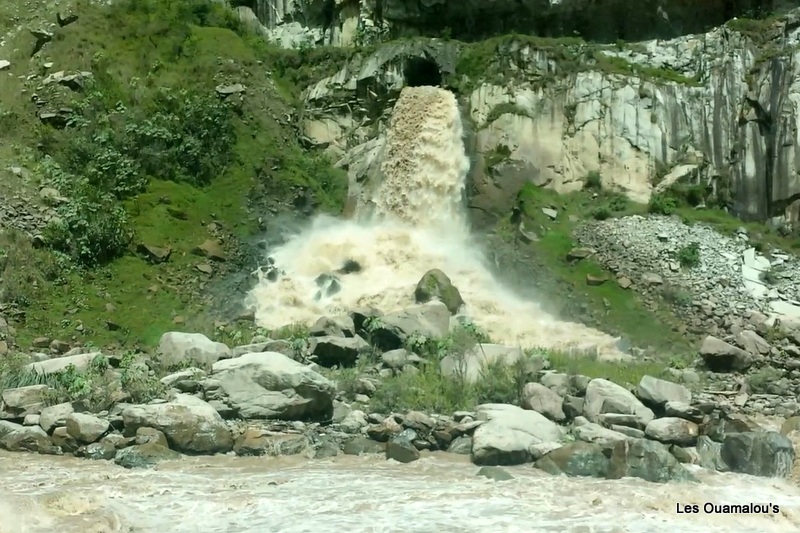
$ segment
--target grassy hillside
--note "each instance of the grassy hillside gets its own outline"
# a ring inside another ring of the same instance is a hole
[[[14,304],[6,313],[18,316],[17,341],[25,347],[37,336],[108,343],[152,345],[166,329],[208,330],[211,287],[228,272],[243,268],[239,243],[250,235],[270,229],[270,216],[288,209],[340,211],[346,192],[346,177],[321,154],[306,152],[297,142],[290,103],[297,91],[291,80],[271,74],[285,70],[287,56],[244,34],[230,14],[207,0],[119,0],[109,7],[81,1],[74,6],[77,22],[55,29],[52,41],[30,59],[34,39],[27,31],[12,35],[1,56],[12,62],[11,72],[0,77],[0,160],[4,161],[0,183],[0,202],[15,195],[32,203],[40,202],[42,187],[57,189],[58,197],[47,200],[59,217],[40,229],[39,247],[12,231],[0,236],[1,300]],[[47,76],[55,72],[78,73],[78,84],[45,82]],[[215,87],[244,85],[244,92],[220,98]],[[45,125],[36,111],[57,111],[69,108]],[[219,258],[201,256],[199,245]],[[37,107],[30,94],[45,104]],[[169,250],[168,260],[158,258]]]

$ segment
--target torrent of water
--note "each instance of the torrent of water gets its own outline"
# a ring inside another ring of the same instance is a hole
[[[414,305],[414,287],[426,271],[437,268],[445,272],[459,290],[466,304],[461,311],[497,342],[528,348],[533,347],[618,354],[616,338],[579,324],[557,320],[543,311],[537,303],[519,297],[496,280],[470,235],[462,199],[470,163],[464,147],[461,117],[457,100],[451,92],[435,87],[408,87],[403,89],[393,110],[381,164],[382,181],[369,202],[371,209],[359,211],[351,221],[320,216],[306,229],[272,252],[271,258],[283,274],[276,281],[264,276],[248,296],[248,304],[254,306],[256,321],[260,326],[273,329],[292,323],[312,323],[321,316],[343,314],[357,307],[371,306],[387,313]],[[338,271],[349,259],[358,262],[362,270],[339,277],[341,291],[320,299],[317,277]]]
[[[528,466],[508,468],[516,479],[498,483],[474,475],[478,468],[451,454],[431,454],[412,464],[401,464],[378,457],[343,457],[324,461],[299,458],[188,458],[163,464],[154,470],[126,470],[107,462],[0,452],[0,474],[4,482],[0,494],[0,533],[258,533],[266,531],[285,533],[339,533],[346,530],[359,533],[472,532],[541,533],[660,533],[676,531],[687,533],[785,533],[800,530],[800,492],[786,481],[722,474],[700,474],[703,484],[655,484],[633,479],[612,481],[551,476]],[[775,514],[677,514],[677,504],[719,504],[774,503],[781,509]]]

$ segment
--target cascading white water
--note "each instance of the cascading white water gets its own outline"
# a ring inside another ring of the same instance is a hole
[[[458,103],[451,92],[435,87],[406,87],[402,92],[394,108],[381,165],[383,181],[371,197],[372,211],[357,213],[353,221],[321,216],[307,229],[273,252],[271,257],[284,274],[272,282],[264,276],[247,297],[260,326],[273,329],[297,322],[310,324],[321,316],[343,314],[357,307],[372,306],[388,313],[414,304],[413,295],[416,284],[426,271],[437,268],[445,272],[459,290],[466,304],[462,312],[498,342],[511,345],[580,351],[597,349],[601,354],[618,354],[615,338],[579,324],[559,321],[542,311],[536,303],[523,300],[501,285],[486,267],[483,257],[471,241],[462,200],[469,163],[462,139],[463,133]],[[335,272],[349,260],[357,261],[361,271],[339,276],[341,290],[330,297],[319,298],[318,276]]]

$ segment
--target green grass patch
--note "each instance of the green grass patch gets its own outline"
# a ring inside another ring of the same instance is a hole
[[[14,265],[27,249],[37,260],[32,267],[3,279],[3,291],[16,293],[13,301],[24,308],[24,319],[17,327],[20,346],[40,335],[91,340],[95,344],[120,343],[152,345],[165,330],[192,329],[191,322],[173,323],[175,316],[200,317],[208,304],[204,298],[207,276],[193,269],[200,259],[190,253],[194,247],[215,236],[207,227],[213,221],[234,249],[237,239],[254,234],[265,205],[292,205],[299,196],[310,200],[303,208],[338,213],[343,208],[347,186],[346,172],[333,168],[325,155],[303,150],[290,123],[290,99],[299,94],[293,65],[287,55],[242,32],[233,14],[208,0],[181,0],[167,3],[154,0],[123,0],[108,6],[82,1],[78,4],[79,21],[58,30],[44,52],[56,69],[93,72],[94,82],[86,93],[57,90],[50,101],[52,106],[71,105],[75,111],[66,130],[39,125],[33,106],[18,88],[1,84],[0,105],[18,119],[15,128],[0,131],[0,145],[38,147],[42,165],[34,186],[54,185],[71,200],[58,208],[65,225],[45,235],[54,251],[37,250],[8,235],[0,245]],[[316,76],[330,71],[341,58],[330,50],[302,54]],[[173,250],[168,263],[152,265],[134,253],[138,242]],[[217,84],[242,83],[247,87],[240,104],[234,96],[223,102],[214,94]]]
[[[595,199],[593,191],[581,191],[565,195],[527,184],[520,193],[519,202],[525,217],[525,227],[539,235],[539,240],[528,244],[534,251],[538,267],[542,268],[542,279],[555,280],[537,287],[545,300],[556,306],[561,315],[570,318],[580,309],[590,309],[597,326],[601,326],[610,333],[627,337],[634,345],[663,352],[682,353],[690,349],[689,341],[668,326],[675,320],[667,309],[655,313],[647,308],[634,292],[621,288],[612,278],[598,286],[588,286],[587,277],[608,278],[609,274],[603,267],[590,259],[572,262],[567,259],[568,253],[577,245],[571,236],[575,226],[602,207],[615,215],[620,216],[641,212],[642,206],[626,202],[624,207],[615,193],[603,191]],[[554,221],[541,210],[548,207],[556,208],[559,212]],[[616,201],[619,210],[612,210],[611,206]]]

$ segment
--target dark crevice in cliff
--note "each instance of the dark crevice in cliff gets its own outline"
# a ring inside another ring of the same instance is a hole
[[[749,94],[745,97],[747,102],[756,115],[755,121],[758,126],[760,134],[763,140],[764,152],[763,172],[764,194],[763,209],[768,216],[772,216],[772,209],[773,187],[772,182],[775,157],[775,131],[773,118],[768,110],[760,103],[755,95]]]

